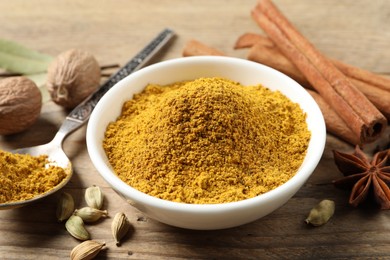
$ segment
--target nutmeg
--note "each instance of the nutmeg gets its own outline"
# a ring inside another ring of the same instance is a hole
[[[47,82],[46,86],[54,102],[66,108],[73,108],[76,106],[94,91],[99,86],[101,74],[100,67],[93,55],[85,51],[76,49],[72,49],[58,55],[54,61],[49,65],[48,69]]]
[[[0,80],[0,135],[7,135],[17,133],[25,130],[34,124],[39,117],[42,105],[42,96],[40,91],[34,82],[27,78],[22,76],[23,77],[11,77]]]

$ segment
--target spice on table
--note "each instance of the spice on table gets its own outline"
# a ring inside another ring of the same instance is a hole
[[[274,48],[276,46],[275,45],[269,38],[259,34],[255,33],[243,33],[236,41],[233,49],[237,49],[250,48],[257,44],[261,44],[262,45],[270,48]]]
[[[347,64],[341,62],[337,60],[328,58],[340,71],[344,73],[351,82],[369,99],[388,120],[390,119],[390,106],[388,106],[390,99],[390,79],[363,69]],[[248,53],[247,59],[261,63],[274,68],[288,75],[297,81],[306,88],[313,89],[312,85],[307,80],[303,74],[298,69],[275,45],[271,46],[272,42],[268,37],[260,35],[253,36],[252,47],[248,41],[246,35],[250,36],[253,34],[245,34],[238,39],[246,40],[242,43],[239,43],[239,46],[244,46],[251,47]]]
[[[202,53],[207,53],[207,55],[220,56],[224,56],[224,53],[214,48],[212,48],[196,40],[191,40],[187,42],[185,47],[183,50],[183,56],[206,55]]]
[[[357,89],[354,84],[307,40],[288,20],[272,2],[271,0],[259,0],[256,6],[252,11],[252,15],[254,19],[278,47],[295,65],[305,76],[318,93],[326,100],[347,124],[354,133],[359,136],[362,144],[372,142],[379,138],[383,133],[387,125],[387,120],[362,92]]]
[[[108,214],[107,210],[100,210],[95,208],[89,207],[84,207],[80,209],[76,209],[74,212],[74,215],[81,217],[83,221],[87,223],[91,223],[96,221],[103,217],[107,217],[108,215]]]
[[[73,260],[89,260],[95,258],[105,245],[104,241],[103,243],[93,240],[88,240],[81,243],[73,248],[70,254],[70,259]]]
[[[159,198],[178,202],[204,204],[230,202],[250,198],[274,189],[289,180],[300,166],[306,154],[310,135],[305,119],[306,115],[299,106],[278,91],[272,91],[260,85],[254,86],[243,86],[236,82],[221,78],[202,78],[191,81],[180,82],[165,86],[149,84],[142,93],[135,95],[133,99],[124,104],[121,116],[107,127],[103,146],[111,165],[120,178],[134,188]]]
[[[70,194],[66,192],[62,192],[62,193],[60,196],[57,206],[56,214],[57,218],[58,221],[61,222],[67,219],[73,214],[75,207],[74,200],[71,194]]]
[[[84,225],[84,223],[81,217],[74,215],[73,215],[66,221],[65,226],[66,230],[68,231],[70,235],[79,240],[86,240],[90,239],[90,235],[88,231],[86,229]]]
[[[76,106],[99,87],[101,76],[101,70],[98,62],[93,55],[86,51],[78,49],[72,49],[59,54],[50,64],[47,71],[47,79],[46,86],[50,95],[52,100],[57,104],[67,108],[73,108]]]
[[[46,155],[37,156],[33,156],[26,154],[15,154],[0,150],[0,203],[6,203],[20,201],[29,199],[47,192],[51,190],[58,185],[61,181],[67,177],[67,174],[63,168],[55,166],[46,167],[46,164],[49,163],[48,159]]]
[[[42,95],[37,85],[33,81],[28,78],[23,76],[11,77],[3,79],[0,79],[0,135],[8,135],[18,133],[26,130],[36,123],[40,115],[42,104]]]
[[[310,224],[314,226],[321,226],[327,223],[332,216],[333,216],[335,209],[335,205],[334,201],[325,199],[326,200],[323,200],[319,203],[312,209],[311,210],[308,216],[305,221],[308,224]]]
[[[308,93],[313,97],[320,109],[324,117],[327,132],[332,134],[337,137],[351,144],[359,144],[361,140],[359,137],[354,134],[348,126],[343,120],[329,104],[315,91],[307,89]]]
[[[359,146],[356,146],[353,154],[348,154],[337,151],[334,151],[334,159],[338,169],[346,176],[333,182],[336,187],[352,189],[352,191],[348,202],[353,206],[357,206],[365,200],[372,191],[373,196],[382,209],[390,209],[390,189],[389,185],[390,181],[390,163],[389,154],[390,150],[386,150],[375,153],[371,161],[369,159]]]
[[[85,192],[85,197],[84,195],[87,204],[89,207],[97,209],[101,209],[103,205],[104,199],[103,193],[101,191],[100,187],[93,185],[95,186],[88,187]]]
[[[111,224],[111,228],[112,234],[116,242],[116,245],[119,246],[121,242],[121,241],[129,231],[131,226],[130,222],[126,215],[122,212],[118,212],[114,217],[114,218]]]

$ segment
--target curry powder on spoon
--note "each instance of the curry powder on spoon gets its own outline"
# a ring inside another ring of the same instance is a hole
[[[39,195],[46,193],[56,187],[60,182],[66,178],[67,174],[63,168],[56,166],[51,166],[47,167],[48,162],[49,163],[47,155],[33,156],[26,154],[16,154],[9,152],[0,150],[0,203],[5,203],[21,201],[31,199]]]
[[[272,91],[260,85],[254,86],[243,86],[238,83],[222,78],[200,78],[193,81],[180,82],[165,86],[149,84],[142,93],[137,94],[123,105],[122,112],[115,122],[110,123],[106,130],[103,146],[109,161],[118,176],[131,186],[147,194],[163,199],[178,202],[200,204],[225,203],[251,198],[280,186],[294,176],[304,159],[311,134],[306,123],[306,115],[299,106],[278,91]]]

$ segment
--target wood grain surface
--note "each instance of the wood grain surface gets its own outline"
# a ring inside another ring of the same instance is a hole
[[[83,197],[85,189],[91,185],[100,185],[105,195],[105,207],[112,216],[87,227],[94,239],[107,242],[107,249],[100,253],[96,259],[351,259],[390,258],[390,212],[378,210],[371,206],[353,208],[347,204],[349,192],[336,189],[329,183],[334,179],[341,176],[333,163],[332,150],[352,151],[353,147],[329,135],[323,157],[313,175],[300,191],[282,207],[266,217],[249,224],[235,228],[213,231],[195,231],[171,227],[149,218],[129,205],[106,184],[91,163],[85,144],[85,126],[66,139],[64,149],[73,162],[75,174],[64,190],[75,196],[77,208],[85,205]],[[159,32],[167,26],[178,34],[170,46],[156,61],[180,57],[185,43],[191,39],[196,39],[221,50],[232,56],[245,58],[246,50],[232,50],[237,37],[246,32],[262,32],[250,17],[250,12],[257,0],[190,0],[148,1],[126,0],[109,1],[105,0],[84,1],[58,0],[0,0],[0,37],[15,41],[53,56],[71,48],[81,48],[93,53],[101,65],[112,64],[124,64]],[[390,74],[390,0],[275,0],[276,4],[307,38],[315,44],[326,55],[375,72]],[[0,259],[68,259],[71,249],[79,243],[68,234],[63,223],[56,222],[55,211],[58,193],[41,202],[18,209],[0,211]],[[44,104],[39,121],[29,130],[19,134],[0,137],[0,149],[6,150],[45,143],[51,140],[68,112],[50,101]],[[313,205],[326,198],[336,201],[336,213],[326,226],[315,228],[305,225],[304,220]],[[113,216],[117,211],[124,211],[129,217],[134,228],[121,247],[116,247],[109,228]],[[367,152],[389,144],[389,130],[381,140],[365,148]]]

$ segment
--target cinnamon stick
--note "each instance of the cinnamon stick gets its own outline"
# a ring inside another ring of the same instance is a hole
[[[234,46],[234,49],[239,49],[252,47],[253,45],[257,43],[261,43],[263,46],[274,47],[275,45],[269,38],[258,34],[252,33],[245,33],[238,38]]]
[[[387,120],[377,109],[344,75],[292,26],[289,22],[270,0],[260,0],[256,6],[252,11],[252,15],[255,20],[278,47],[284,55],[288,57],[305,76],[311,84],[334,110],[335,110],[354,133],[359,136],[360,144],[371,142],[377,139],[383,132],[387,124]]]
[[[332,108],[318,93],[312,90],[307,90],[311,95],[318,105],[324,117],[325,122],[328,132],[352,144],[356,144],[360,142],[360,137],[353,133],[345,123]]]
[[[357,80],[364,82],[367,84],[373,85],[378,87],[384,90],[390,91],[390,78],[386,78],[379,75],[363,69],[353,66],[350,65],[337,60],[331,59],[332,63],[342,72],[346,75]]]
[[[258,62],[271,67],[284,73],[292,78],[298,82],[306,88],[313,89],[313,88],[302,73],[299,70],[289,59],[284,56],[276,46],[272,47],[269,47],[269,44],[264,45],[263,42],[265,41],[259,41],[251,47],[248,53],[247,58],[250,60]],[[348,77],[351,82],[365,95],[386,118],[390,121],[390,91],[387,91],[375,85],[371,85],[366,82],[368,81],[362,81],[355,78],[357,77]]]
[[[280,51],[276,46],[272,47],[264,46],[262,42],[258,42],[258,43],[252,46],[249,51],[247,55],[247,59],[266,65],[275,69],[289,76],[295,80],[303,86],[306,87],[312,88],[310,84],[306,78],[294,64],[282,53]]]
[[[200,56],[204,55],[219,56],[224,56],[226,55],[222,52],[216,49],[206,45],[196,40],[189,40],[184,47],[183,51],[183,55],[184,57],[189,56]]]
[[[380,75],[361,68],[344,63],[335,59],[328,58],[341,72],[343,72],[348,78],[363,82],[367,87],[368,85],[383,89],[383,90],[390,91],[390,78],[386,77]],[[238,38],[234,46],[235,49],[248,48],[252,48],[254,45],[259,44],[264,47],[273,48],[277,48],[273,42],[266,36],[258,34],[252,33],[244,33]]]

